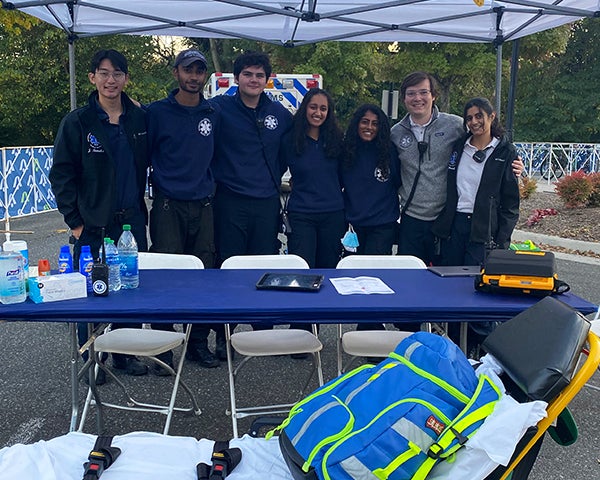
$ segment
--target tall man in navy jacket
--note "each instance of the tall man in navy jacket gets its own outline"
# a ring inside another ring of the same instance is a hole
[[[213,158],[216,132],[219,125],[219,108],[214,106],[203,97],[202,92],[207,77],[207,60],[198,50],[188,49],[177,54],[172,73],[180,86],[169,94],[167,98],[153,103],[147,107],[148,121],[148,139],[151,157],[154,196],[150,217],[151,251],[166,253],[191,254],[200,258],[206,268],[213,268],[215,263],[214,226],[212,205],[215,185],[209,166]],[[207,342],[210,326],[204,325],[193,325],[186,358],[199,362],[201,366],[208,368],[219,366],[219,361],[209,349]],[[212,326],[217,332],[217,357],[226,358],[224,330],[222,326]],[[161,358],[168,363],[172,363],[172,353],[170,352]],[[157,368],[155,374],[169,374],[164,370]],[[162,328],[157,324],[152,328]]]
[[[274,102],[263,92],[271,73],[271,66],[268,57],[264,53],[249,52],[239,56],[234,63],[234,78],[239,88],[234,96],[221,95],[213,99],[221,108],[221,127],[218,135],[215,159],[212,167],[217,186],[215,198],[215,219],[217,251],[220,262],[234,255],[263,254],[277,254],[277,239],[280,204],[279,199],[279,189],[281,177],[285,170],[278,160],[279,147],[282,136],[290,128],[292,116],[281,104]]]

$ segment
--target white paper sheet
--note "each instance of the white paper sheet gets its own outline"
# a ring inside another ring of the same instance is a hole
[[[329,279],[339,294],[343,295],[360,294],[394,294],[395,292],[386,284],[380,279],[376,277],[361,276],[354,278],[349,277],[331,278]]]

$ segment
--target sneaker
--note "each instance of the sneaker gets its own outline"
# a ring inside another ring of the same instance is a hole
[[[95,384],[96,386],[100,386],[105,384],[106,382],[106,373],[101,369],[99,369],[96,375]],[[89,375],[86,373],[84,376],[84,381],[86,385],[89,385]]]
[[[157,376],[172,376],[171,372],[164,367],[156,363],[152,363],[150,369],[153,374]],[[174,369],[173,358],[173,352],[167,352],[158,355],[157,358],[165,363]]]
[[[134,357],[127,355],[128,356],[122,355],[117,356],[113,355],[112,361],[112,365],[114,369],[120,370],[124,370],[127,375],[137,376],[146,375],[148,371],[148,367],[143,363]]]
[[[195,346],[189,346],[186,355],[186,359],[192,361],[198,362],[201,367],[206,368],[211,368],[218,367],[220,363],[213,353],[205,346],[201,347]]]

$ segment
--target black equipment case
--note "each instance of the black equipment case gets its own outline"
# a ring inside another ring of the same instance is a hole
[[[552,252],[534,251],[492,250],[487,257],[481,273],[475,277],[474,285],[476,290],[491,292],[522,293],[544,296],[556,293],[563,293],[569,290],[569,286],[558,279],[556,268],[555,256]]]

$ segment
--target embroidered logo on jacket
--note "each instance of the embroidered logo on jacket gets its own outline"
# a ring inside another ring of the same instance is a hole
[[[450,158],[448,166],[449,171],[450,170],[455,170],[457,166],[458,154],[456,151],[453,151]]]
[[[264,120],[264,127],[270,130],[275,130],[278,126],[278,119],[273,115],[268,115]]]
[[[383,183],[388,181],[390,176],[390,172],[389,169],[383,170],[379,167],[376,167],[374,171],[374,176],[376,180]]]
[[[409,148],[412,145],[413,141],[413,137],[409,135],[406,135],[400,139],[400,148],[405,149]]]
[[[87,136],[87,140],[89,145],[88,152],[89,153],[104,153],[104,149],[101,144],[94,135],[90,132]]]
[[[212,132],[213,128],[211,120],[209,118],[205,118],[199,121],[198,128],[199,133],[203,136],[209,136]]]

